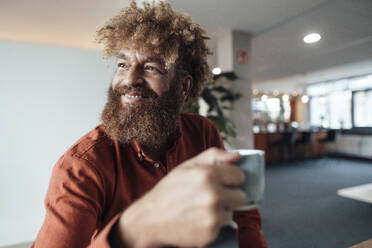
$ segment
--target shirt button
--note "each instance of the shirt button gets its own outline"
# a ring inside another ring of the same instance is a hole
[[[154,162],[154,167],[157,168],[161,165],[160,164],[156,162],[155,164]]]

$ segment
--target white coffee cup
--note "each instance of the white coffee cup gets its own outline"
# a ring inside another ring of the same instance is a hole
[[[236,164],[243,171],[245,175],[245,182],[241,187],[245,192],[247,197],[247,201],[244,206],[235,210],[248,210],[253,209],[258,207],[258,204],[262,202],[264,198],[265,182],[265,168],[264,151],[260,150],[250,149],[240,149],[238,150],[232,150],[229,152],[236,152],[240,154],[241,158]]]

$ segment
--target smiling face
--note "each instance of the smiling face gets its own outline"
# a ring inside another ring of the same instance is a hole
[[[133,48],[126,48],[121,50],[117,57],[116,65],[117,69],[112,82],[112,89],[115,90],[120,89],[121,97],[121,102],[124,104],[138,103],[146,101],[150,99],[155,99],[162,95],[164,92],[168,91],[175,76],[175,70],[173,66],[167,70],[163,61],[149,53],[142,53]]]
[[[150,54],[142,53],[134,49],[122,49],[117,57],[117,69],[108,93],[108,100],[101,116],[104,126],[108,134],[113,138],[118,140],[123,143],[128,143],[134,139],[141,145],[156,148],[169,141],[169,137],[173,136],[177,129],[180,112],[187,96],[191,85],[191,76],[178,77],[174,65],[170,65],[167,70],[161,61]]]

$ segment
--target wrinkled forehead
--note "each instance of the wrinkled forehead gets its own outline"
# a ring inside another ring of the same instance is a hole
[[[121,59],[130,60],[134,59],[137,60],[144,62],[155,62],[161,65],[165,66],[165,60],[162,55],[156,54],[151,50],[143,50],[139,48],[133,46],[129,47],[128,46],[126,47],[122,47],[118,52],[116,56],[117,59]]]
[[[116,51],[114,56],[118,58],[125,56],[132,55],[143,58],[151,59],[161,64],[166,68],[170,68],[170,67],[174,66],[178,58],[178,51],[171,51],[172,49],[167,48],[162,44],[154,44],[143,42],[133,42],[131,39],[126,41],[120,41],[116,46]]]

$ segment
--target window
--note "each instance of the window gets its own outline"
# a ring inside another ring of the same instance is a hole
[[[280,112],[281,108],[280,103],[280,99],[278,98],[268,98],[267,101],[267,106],[268,112],[270,119],[270,120],[274,121],[278,121],[280,117]]]
[[[312,126],[316,126],[328,128],[329,126],[329,121],[327,117],[329,110],[328,112],[327,98],[323,96],[315,96],[310,98],[310,122]]]
[[[289,101],[284,101],[279,97],[271,97],[271,96],[264,100],[263,101],[260,97],[256,97],[252,99],[252,106],[253,118],[255,122],[263,121],[264,122],[288,122],[291,114],[290,103]]]
[[[327,128],[340,129],[338,128],[348,129],[352,127],[351,114],[351,92],[348,87],[348,80],[339,80],[337,81],[317,84],[308,87],[307,91],[310,98],[310,125]]]
[[[328,125],[332,128],[337,129],[343,128],[341,129],[348,129],[352,128],[352,120],[351,115],[352,107],[351,109],[352,104],[351,103],[352,95],[351,91],[347,90],[343,91],[336,91],[330,94],[329,97],[329,120],[330,124]]]
[[[353,97],[353,118],[354,122],[353,123],[355,127],[372,127],[372,112],[370,108],[371,108],[372,104],[372,88],[371,90],[359,91],[354,92]]]
[[[372,75],[365,76],[319,83],[308,86],[307,93],[310,97],[309,110],[310,125],[320,127],[338,129],[345,129],[366,128],[364,127],[372,128],[372,111],[367,108],[372,106]]]

